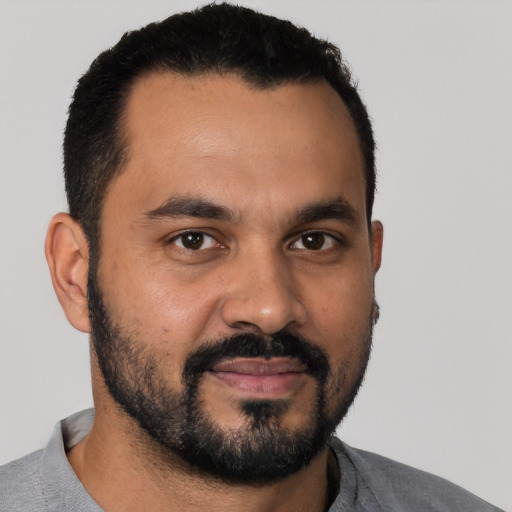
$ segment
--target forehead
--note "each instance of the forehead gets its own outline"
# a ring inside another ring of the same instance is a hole
[[[364,166],[355,129],[347,109],[337,94],[327,83],[289,84],[272,88],[256,88],[234,76],[205,75],[188,77],[168,72],[140,77],[133,86],[123,116],[123,127],[127,137],[128,158],[126,168],[117,179],[123,192],[132,196],[129,201],[140,201],[141,207],[151,208],[171,194],[209,196],[221,193],[225,201],[253,203],[259,199],[268,204],[281,200],[285,191],[298,202],[309,200],[308,195],[322,196],[344,194],[346,189],[352,189],[353,200],[361,203],[364,211]],[[208,197],[218,202],[219,197]]]

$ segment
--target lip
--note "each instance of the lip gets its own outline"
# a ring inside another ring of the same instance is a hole
[[[301,362],[295,359],[283,358],[273,358],[269,360],[258,358],[236,358],[216,364],[209,373],[218,380],[234,390],[256,398],[271,398],[289,395],[298,390],[302,383],[306,368]]]

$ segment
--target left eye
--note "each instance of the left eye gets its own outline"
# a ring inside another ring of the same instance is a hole
[[[337,244],[337,240],[332,236],[322,232],[308,232],[301,235],[299,239],[294,242],[290,247],[291,249],[308,250],[313,251],[317,251],[329,249],[333,247]]]
[[[212,237],[202,232],[189,231],[180,234],[171,240],[171,244],[172,243],[179,247],[183,249],[195,251],[203,250],[208,249],[215,247],[219,245],[217,241]]]

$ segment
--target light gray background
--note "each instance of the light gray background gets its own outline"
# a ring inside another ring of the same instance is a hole
[[[240,3],[289,18],[338,43],[354,69],[374,121],[378,145],[379,191],[374,215],[386,224],[383,266],[376,284],[382,315],[376,330],[375,347],[365,386],[339,433],[347,442],[444,476],[503,508],[512,509],[512,347],[510,331],[512,275],[511,180],[512,160],[512,4],[509,0],[465,1],[257,1]],[[0,464],[44,445],[56,420],[92,404],[89,382],[87,337],[69,327],[53,293],[43,254],[45,230],[52,213],[65,209],[60,147],[66,111],[76,80],[99,51],[115,43],[123,32],[198,4],[194,1],[5,1],[0,1],[0,113],[1,222],[0,255]]]

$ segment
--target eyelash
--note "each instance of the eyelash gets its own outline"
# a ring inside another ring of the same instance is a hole
[[[216,238],[209,234],[202,231],[196,230],[188,230],[181,233],[171,238],[168,242],[168,244],[174,244],[182,250],[190,252],[198,252],[206,250],[201,248],[194,249],[186,247],[177,244],[177,241],[181,239],[183,242],[183,238],[187,236],[198,236],[203,238],[201,244],[202,246],[206,238],[212,241],[217,245],[221,247],[225,247],[216,240]],[[214,248],[212,247],[208,247],[207,249]]]
[[[292,250],[298,251],[301,250],[308,250],[312,252],[325,252],[337,246],[342,246],[346,245],[342,236],[338,234],[337,236],[327,232],[319,230],[312,230],[310,231],[302,232],[287,246]],[[188,230],[172,237],[167,243],[170,245],[174,244],[181,250],[189,252],[199,252],[215,248],[213,247],[201,248],[206,238],[212,241],[220,248],[224,248],[224,245],[219,242],[215,237],[205,232],[198,230]],[[312,237],[319,236],[322,244],[329,243],[331,247],[315,249],[304,247],[304,238],[309,236]],[[183,243],[179,244],[176,242],[181,239],[182,243],[185,236],[194,236],[194,235],[202,237],[200,247],[196,248],[185,247]],[[297,244],[302,242],[303,248],[295,248],[292,246]]]
[[[310,251],[315,252],[325,252],[337,246],[344,245],[343,241],[340,235],[336,236],[330,233],[324,231],[318,230],[312,230],[310,231],[302,232],[295,240],[291,245],[290,243],[290,249],[294,245],[300,242],[304,245],[304,238],[310,236],[310,237],[319,236],[324,243],[330,240],[330,247],[318,249],[309,249]],[[304,249],[293,249],[296,250],[309,250],[305,246]]]

